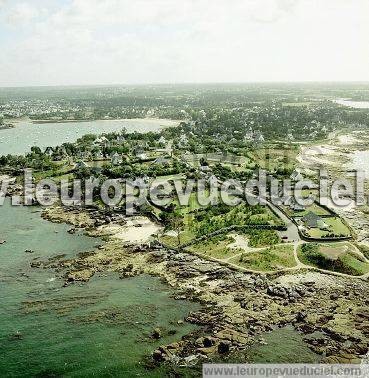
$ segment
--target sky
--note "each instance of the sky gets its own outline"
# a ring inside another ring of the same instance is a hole
[[[0,0],[0,86],[79,85],[114,84],[235,82],[302,81],[369,81],[369,0]]]

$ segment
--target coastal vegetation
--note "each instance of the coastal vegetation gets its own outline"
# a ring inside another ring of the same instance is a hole
[[[299,250],[299,259],[306,264],[315,266],[319,268],[352,275],[362,275],[369,272],[369,263],[357,251],[354,246],[349,243],[332,244],[304,243]]]
[[[89,313],[73,314],[73,326],[82,324],[107,326],[122,325],[136,327],[135,311],[142,314],[142,328],[145,334],[135,339],[152,342],[150,363],[156,366],[165,361],[170,367],[174,360],[186,367],[193,361],[198,364],[206,358],[223,358],[252,345],[260,334],[274,326],[292,324],[301,332],[327,331],[340,336],[323,342],[314,340],[308,347],[322,355],[338,355],[349,338],[340,320],[347,309],[341,302],[336,314],[332,315],[336,292],[335,280],[346,280],[340,295],[345,296],[346,286],[365,292],[369,252],[364,242],[359,242],[346,219],[333,209],[315,203],[307,206],[287,202],[274,207],[269,196],[262,205],[250,205],[242,199],[235,207],[219,202],[204,205],[197,197],[198,181],[190,192],[188,205],[181,204],[173,189],[160,196],[164,205],[155,204],[150,193],[145,202],[135,206],[135,216],[126,213],[127,192],[123,192],[120,202],[108,206],[99,196],[104,180],[113,179],[120,183],[141,179],[146,184],[169,182],[185,186],[189,179],[202,180],[204,187],[199,191],[204,199],[211,195],[210,183],[215,182],[220,186],[227,180],[234,179],[243,183],[265,173],[267,188],[273,177],[290,180],[290,191],[300,179],[309,178],[316,184],[318,178],[314,169],[303,169],[302,147],[312,147],[349,130],[367,132],[369,121],[367,111],[346,108],[332,101],[339,91],[335,86],[323,88],[307,87],[230,85],[214,88],[210,86],[191,86],[130,88],[129,92],[117,88],[79,89],[78,94],[71,89],[61,89],[50,97],[51,88],[22,94],[27,101],[19,101],[11,89],[0,93],[0,110],[6,122],[17,123],[21,116],[51,127],[53,122],[63,125],[63,121],[84,121],[79,124],[89,125],[88,121],[103,120],[165,118],[176,120],[176,125],[159,128],[155,131],[131,132],[124,128],[114,131],[90,132],[67,142],[41,146],[32,141],[24,154],[6,154],[0,157],[0,174],[15,180],[10,193],[22,193],[23,169],[33,168],[33,185],[48,177],[59,183],[67,179],[68,193],[73,194],[72,179],[99,179],[89,206],[64,206],[58,201],[53,208],[42,209],[44,218],[56,222],[67,222],[64,232],[77,239],[81,229],[100,239],[101,245],[76,257],[54,256],[44,260],[38,259],[36,247],[26,248],[29,266],[33,269],[55,270],[61,287],[82,287],[83,283],[113,274],[126,281],[143,273],[159,277],[176,289],[173,301],[190,299],[205,305],[203,309],[187,314],[174,312],[171,319],[165,317],[168,327],[145,321],[144,317],[156,318],[156,308],[145,304],[113,309],[114,298],[103,308],[93,308]],[[31,301],[23,303],[25,314],[36,314],[51,308],[68,317],[59,302]],[[365,323],[365,314],[355,311],[349,314],[352,319],[349,331],[355,331],[356,340],[365,340],[364,330],[352,325]],[[175,307],[172,301],[156,292],[152,300]],[[366,348],[355,343],[352,360]],[[150,296],[151,284],[156,291],[157,284],[147,280],[146,299]],[[310,189],[303,192],[307,195],[318,190]],[[3,249],[7,244],[0,234]],[[314,237],[315,242],[301,242]],[[220,190],[214,196],[221,199]],[[13,339],[22,337],[15,332]]]
[[[270,271],[279,270],[296,266],[293,254],[293,246],[286,244],[272,246],[255,252],[242,253],[241,256],[230,259],[230,262],[235,263],[240,266],[251,270],[260,271]]]

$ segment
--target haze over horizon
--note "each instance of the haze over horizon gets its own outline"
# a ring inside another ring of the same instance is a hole
[[[189,0],[180,2],[164,0],[138,0],[134,2],[126,0],[0,0],[0,87],[25,86],[163,84],[186,83],[306,82],[369,81],[369,24],[366,19],[369,12],[369,3],[365,0],[350,2],[343,0],[235,0],[231,3],[219,0]]]

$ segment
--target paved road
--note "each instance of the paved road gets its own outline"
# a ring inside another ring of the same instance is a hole
[[[288,217],[280,210],[273,204],[269,201],[265,200],[268,207],[277,214],[277,216],[283,220],[287,227],[287,231],[282,231],[281,234],[288,237],[288,242],[299,242],[301,239],[298,230],[297,226],[293,223],[289,217]],[[247,195],[250,196],[257,198],[257,196],[253,193],[249,191],[247,191]]]
[[[299,234],[297,226],[292,222],[290,218],[289,218],[280,210],[274,205],[271,202],[267,201],[267,206],[275,212],[285,223],[287,227],[287,231],[284,231],[284,235],[287,236],[290,242],[296,242],[301,240]]]

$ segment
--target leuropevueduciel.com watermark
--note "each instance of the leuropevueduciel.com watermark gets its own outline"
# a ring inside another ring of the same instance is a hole
[[[246,181],[241,181],[233,179],[223,181],[214,176],[198,179],[182,179],[170,180],[139,178],[134,180],[124,179],[108,179],[104,180],[94,177],[70,180],[64,179],[57,181],[50,178],[35,182],[32,169],[25,169],[21,194],[11,194],[11,204],[29,206],[37,203],[43,206],[52,206],[58,203],[68,206],[90,206],[97,200],[110,207],[118,206],[124,208],[127,214],[134,214],[138,208],[146,204],[162,207],[166,207],[175,199],[180,206],[189,206],[191,196],[195,193],[196,199],[200,206],[215,206],[221,204],[229,206],[236,206],[245,202],[250,205],[262,205],[268,202],[274,205],[288,205],[292,203],[305,207],[311,206],[315,202],[326,206],[330,204],[340,207],[350,206],[353,202],[357,206],[367,205],[368,201],[364,192],[365,181],[363,172],[358,171],[352,172],[350,179],[339,179],[330,181],[326,170],[320,170],[318,183],[308,179],[296,181],[289,179],[277,179],[260,169],[258,176]],[[0,205],[2,205],[11,185],[10,180],[2,180],[0,188]]]
[[[330,377],[341,378],[365,378],[369,376],[369,365],[365,364],[279,364],[203,364],[203,368],[202,370],[204,378],[227,377],[242,377],[265,378],[277,378],[281,377],[292,378],[305,378],[309,377],[322,378]]]

